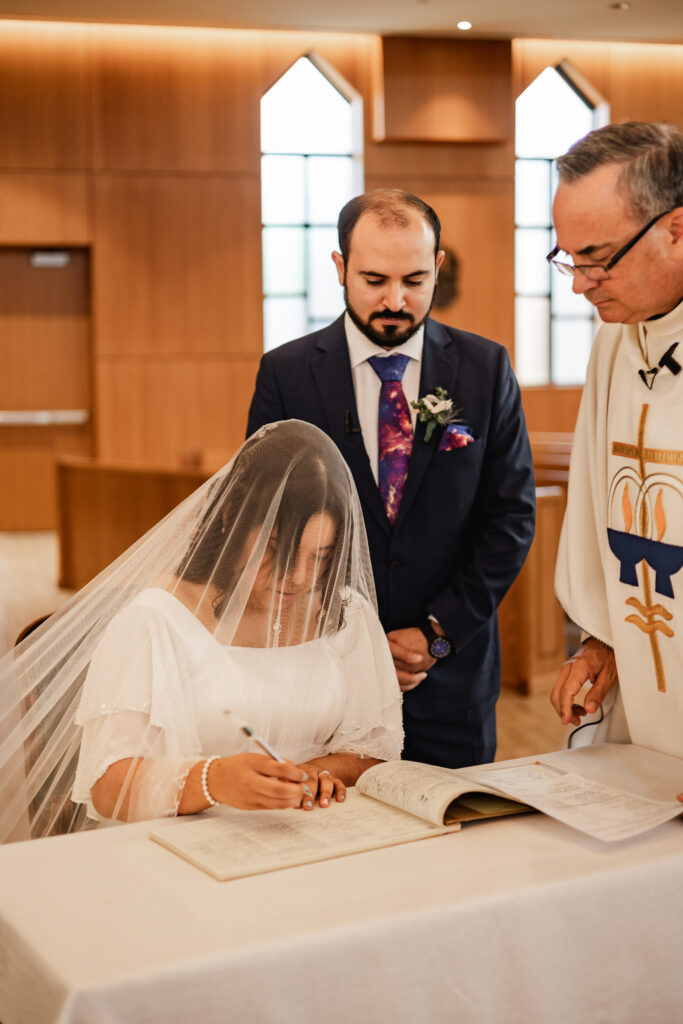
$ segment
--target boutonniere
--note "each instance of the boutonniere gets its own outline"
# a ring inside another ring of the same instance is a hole
[[[416,402],[411,402],[411,406],[417,410],[419,421],[427,424],[425,430],[424,441],[429,442],[436,425],[446,426],[460,422],[459,415],[461,410],[454,407],[453,400],[448,398],[448,393],[444,388],[436,387],[433,393],[425,395]]]

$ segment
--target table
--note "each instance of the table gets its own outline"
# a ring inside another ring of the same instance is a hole
[[[683,827],[680,818],[632,841],[607,845],[536,814],[476,823],[454,834],[220,884],[148,838],[149,822],[72,835],[0,847],[0,1020],[5,1024],[115,1024],[243,1022],[289,1024],[457,1022],[461,1024],[542,1024],[622,1022],[671,1024],[683,1015]]]

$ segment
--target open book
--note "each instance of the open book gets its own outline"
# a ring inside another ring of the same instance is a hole
[[[683,793],[683,761],[631,745],[603,744],[503,763],[453,770],[407,761],[387,762],[370,768],[360,778],[343,803],[312,811],[242,811],[225,807],[215,808],[208,814],[153,828],[151,838],[221,881],[421,839],[459,830],[461,823],[537,809],[598,839],[609,840],[629,838],[683,813],[683,805],[676,800],[677,793]]]
[[[363,774],[342,803],[332,802],[328,808],[316,808],[311,812],[296,810],[272,811],[244,811],[218,806],[202,816],[154,828],[150,837],[219,880],[226,880],[412,841],[459,830],[461,821],[496,815],[522,812],[531,809],[490,792],[484,812],[476,806],[455,805],[454,800],[466,790],[486,789],[450,770],[408,761],[393,761],[374,766]]]
[[[607,841],[625,840],[645,832],[683,813],[683,805],[676,798],[683,790],[683,760],[631,744],[604,743],[543,755],[525,768],[512,762],[492,766],[485,772],[481,769],[467,769],[468,774],[479,779],[484,776],[487,785],[504,789],[510,795],[526,801],[540,811],[595,838]]]

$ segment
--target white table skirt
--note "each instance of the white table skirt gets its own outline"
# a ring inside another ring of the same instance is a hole
[[[621,1022],[670,1024],[683,1018],[683,825],[679,819],[630,842],[607,845],[536,814],[475,824],[456,834],[220,884],[147,838],[149,824],[123,826],[72,836],[0,847],[0,1020],[5,1024],[93,1024],[269,1022],[300,1024],[454,1022],[461,1024],[564,1024]]]

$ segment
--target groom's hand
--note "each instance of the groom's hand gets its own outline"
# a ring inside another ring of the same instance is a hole
[[[400,689],[404,692],[414,689],[425,679],[428,670],[435,664],[435,659],[429,654],[426,638],[420,629],[415,626],[391,631],[387,636],[397,674]]]

